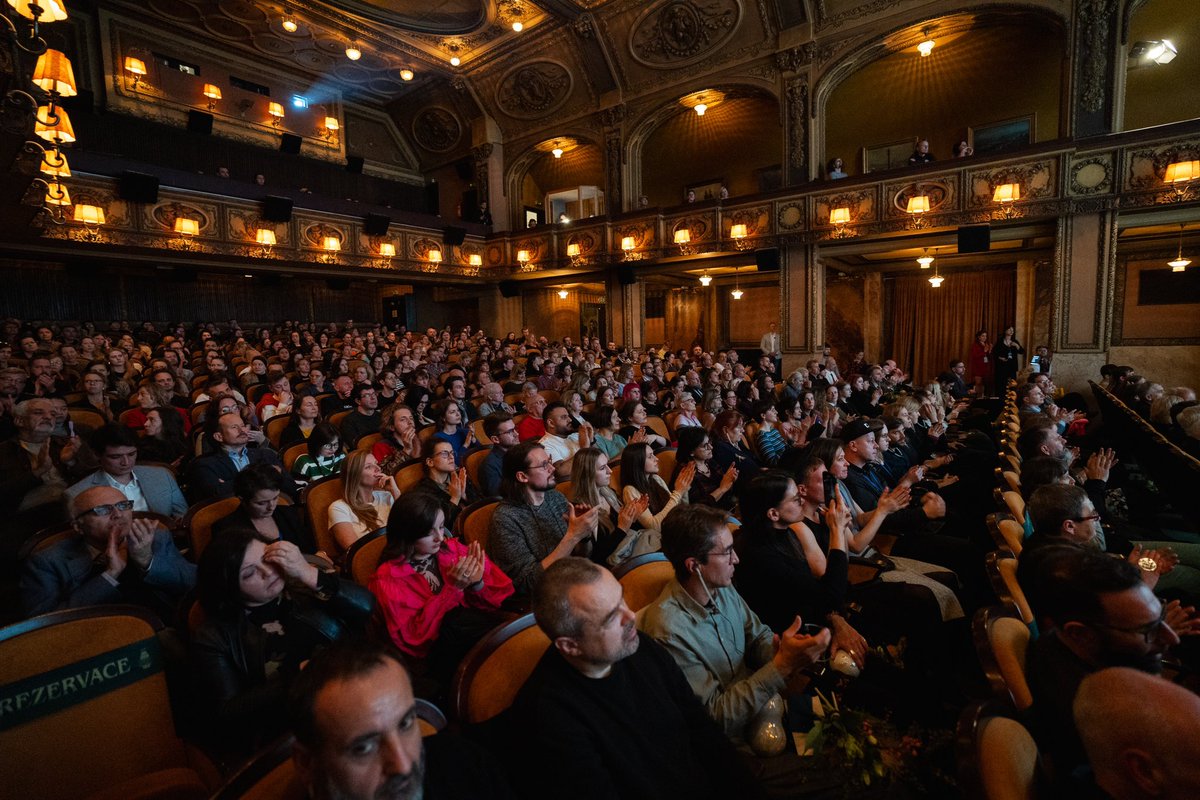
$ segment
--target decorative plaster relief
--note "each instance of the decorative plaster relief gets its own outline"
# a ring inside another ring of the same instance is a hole
[[[1089,195],[1109,193],[1114,189],[1114,153],[1110,151],[1106,153],[1071,159],[1069,193],[1073,195]]]
[[[635,59],[646,66],[658,68],[675,68],[701,59],[727,41],[732,35],[740,23],[743,11],[739,0],[660,0],[642,12],[631,28],[628,50]]]
[[[803,200],[777,203],[775,212],[776,226],[779,231],[799,231],[805,229],[805,213]]]
[[[449,110],[435,105],[419,111],[413,121],[413,130],[414,138],[421,147],[434,152],[445,152],[455,148],[462,135],[462,127],[456,116]]]
[[[573,79],[569,70],[557,61],[541,60],[520,65],[509,71],[500,81],[496,96],[500,109],[512,117],[529,119],[544,117],[563,105],[570,96],[573,86]]]
[[[890,219],[907,218],[907,202],[909,198],[925,194],[929,199],[929,214],[955,210],[957,182],[953,176],[944,176],[936,179],[929,179],[913,182],[893,183],[885,184],[884,195],[888,200],[885,209],[885,218]]]
[[[993,195],[997,186],[1009,183],[1016,183],[1020,185],[1020,201],[1025,201],[1055,197],[1057,190],[1057,159],[1046,159],[1030,163],[977,171],[969,173],[968,180],[971,190],[968,202],[969,207],[994,207]]]
[[[1127,165],[1124,189],[1129,190],[1140,190],[1161,188],[1167,165],[1177,161],[1200,160],[1200,140],[1191,140],[1184,143],[1127,150]]]

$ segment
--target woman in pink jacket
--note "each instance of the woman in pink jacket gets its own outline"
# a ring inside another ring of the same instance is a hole
[[[426,491],[412,491],[399,497],[388,516],[387,545],[369,588],[376,597],[389,634],[395,646],[416,659],[426,659],[430,677],[447,684],[462,657],[486,633],[512,616],[499,611],[501,603],[514,593],[512,582],[493,562],[486,558],[478,542],[467,546],[444,530],[444,516],[439,499]]]

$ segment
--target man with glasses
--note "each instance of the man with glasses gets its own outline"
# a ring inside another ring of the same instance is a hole
[[[1174,602],[1164,606],[1143,580],[1138,566],[1090,548],[1060,544],[1046,546],[1022,556],[1022,585],[1043,634],[1031,643],[1026,660],[1026,673],[1033,702],[1029,712],[1030,728],[1043,754],[1050,756],[1056,775],[1070,783],[1072,773],[1087,762],[1072,715],[1072,703],[1085,676],[1107,667],[1125,666],[1153,675],[1161,672],[1164,653],[1180,641],[1172,624],[1190,628],[1189,613]]]
[[[599,507],[571,506],[561,493],[555,490],[555,464],[541,443],[530,441],[514,445],[504,454],[500,490],[503,499],[493,515],[487,547],[487,553],[512,581],[517,594],[528,594],[546,567],[572,554],[580,543],[597,532]]]
[[[744,752],[751,752],[760,712],[786,690],[788,679],[796,672],[817,663],[831,642],[830,631],[818,625],[802,635],[802,621],[798,615],[777,640],[770,627],[762,623],[731,584],[738,559],[724,511],[701,505],[681,505],[669,513],[662,524],[662,547],[676,574],[652,604],[646,608],[637,627],[664,647],[680,668],[698,698],[729,739]],[[777,785],[782,794],[794,789],[802,766],[794,752],[784,757],[755,759],[751,764],[769,790]]]
[[[358,384],[352,389],[351,396],[356,408],[342,420],[340,430],[344,441],[349,449],[355,448],[359,439],[365,435],[380,432],[380,417],[378,411],[378,391],[370,384]]]
[[[22,566],[20,592],[23,611],[31,616],[59,609],[115,603],[132,603],[149,607],[168,623],[180,600],[196,583],[196,566],[186,561],[176,548],[169,532],[152,521],[133,518],[133,502],[118,490],[108,486],[98,486],[85,490],[76,496],[70,506],[72,525],[77,534],[59,539],[33,553]]]
[[[485,497],[499,496],[503,470],[502,466],[504,457],[508,450],[520,443],[520,440],[512,414],[504,412],[491,412],[484,419],[484,434],[492,443],[491,450],[481,463],[478,473],[480,489]]]

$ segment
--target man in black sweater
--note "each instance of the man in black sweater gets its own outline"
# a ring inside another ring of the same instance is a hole
[[[621,587],[612,574],[584,558],[563,558],[547,568],[533,595],[534,616],[553,644],[520,692],[513,710],[529,736],[522,749],[535,757],[525,766],[527,795],[585,798],[749,798],[766,796],[715,722],[710,718],[669,654],[635,628],[633,613],[624,602]]]

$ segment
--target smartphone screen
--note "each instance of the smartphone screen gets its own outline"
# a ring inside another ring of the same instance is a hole
[[[837,491],[837,480],[828,470],[823,474],[824,504],[829,504],[835,496]]]

